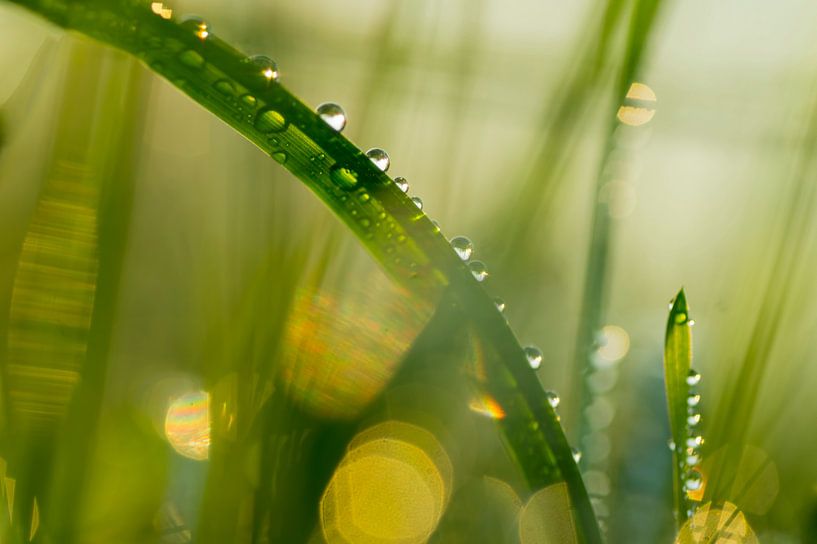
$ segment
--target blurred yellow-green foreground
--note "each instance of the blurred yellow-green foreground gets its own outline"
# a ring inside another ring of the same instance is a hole
[[[581,456],[582,474],[609,543],[817,543],[817,295],[812,284],[817,272],[817,118],[817,4],[804,0],[649,1],[329,0],[180,1],[153,5],[156,15],[205,14],[213,32],[247,52],[274,57],[286,86],[307,103],[339,102],[350,119],[344,134],[362,148],[387,148],[394,176],[404,176],[446,236],[467,235],[490,270],[484,288],[507,303],[506,316],[523,345],[537,344],[545,355],[537,375],[544,388],[558,392],[562,425]],[[349,232],[290,174],[169,84],[126,55],[55,28],[22,9],[0,3],[0,542],[95,543],[531,543],[572,542],[570,513],[564,488],[529,489],[501,443],[494,420],[506,417],[502,405],[473,391],[459,367],[480,360],[480,338],[433,318],[435,312],[390,283]],[[707,460],[722,458],[737,475],[731,488],[716,492],[729,516],[713,528],[675,530],[662,357],[667,302],[683,285],[693,308],[695,367],[701,374],[702,491],[690,494],[693,504],[706,495]]]

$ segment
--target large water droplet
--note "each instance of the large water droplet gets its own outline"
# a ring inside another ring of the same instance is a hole
[[[698,425],[700,423],[701,419],[701,415],[699,414],[692,414],[687,417],[687,423],[690,427],[694,427]]]
[[[535,370],[540,367],[543,359],[543,355],[541,351],[537,347],[533,346],[528,346],[523,349],[527,360],[531,368]]]
[[[372,148],[367,151],[366,155],[375,165],[380,171],[386,172],[389,168],[390,164],[390,160],[388,154],[383,149],[377,148]]]
[[[255,121],[255,128],[261,132],[266,133],[279,132],[285,129],[287,125],[286,118],[274,109],[268,108],[258,112]]]
[[[464,236],[456,236],[450,240],[450,244],[461,260],[466,261],[470,260],[473,254],[474,246],[470,239]]]
[[[560,402],[560,398],[557,393],[553,391],[547,390],[549,391],[545,391],[545,395],[550,406],[555,409],[559,406]]]
[[[698,405],[700,403],[701,397],[699,394],[690,394],[687,398],[687,405],[690,407],[694,407]]]
[[[395,185],[403,192],[408,192],[409,188],[409,185],[407,181],[404,177],[398,177],[394,178],[394,180]]]
[[[335,130],[339,132],[343,130],[347,121],[346,115],[341,106],[335,103],[328,102],[320,104],[317,108],[316,111],[322,120]]]
[[[358,182],[358,173],[347,167],[335,163],[330,172],[330,175],[337,185],[347,190],[355,187]]]
[[[255,55],[249,58],[249,62],[254,66],[261,78],[262,78],[268,82],[277,81],[279,76],[277,65],[272,59],[264,55]]]
[[[701,376],[698,372],[693,369],[690,369],[686,381],[689,386],[695,386],[699,384],[701,380]]]
[[[582,456],[582,452],[576,448],[571,448],[571,451],[574,462],[578,464],[581,460]]]
[[[499,298],[500,297],[495,297],[493,300],[496,307],[499,312],[504,312],[505,308],[506,308],[506,304],[503,299]]]
[[[199,39],[204,40],[211,34],[211,30],[208,24],[199,16],[192,15],[184,17],[180,24],[183,27],[192,30],[193,32]]]
[[[423,202],[421,198],[416,196],[411,198],[411,201],[416,205],[418,209],[422,210],[423,208]]]

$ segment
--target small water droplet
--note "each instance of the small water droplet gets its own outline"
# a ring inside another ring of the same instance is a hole
[[[694,407],[698,405],[702,397],[698,394],[690,394],[687,398],[687,405],[690,407]]]
[[[439,233],[441,230],[439,223],[435,220],[432,220],[431,222],[434,228],[434,232]]]
[[[226,79],[222,79],[214,82],[214,88],[222,94],[227,95],[233,95],[235,92],[235,88],[232,82]]]
[[[423,208],[423,202],[421,198],[416,196],[411,198],[411,200],[415,205],[418,209],[422,210]]]
[[[359,194],[358,198],[360,202],[364,203],[368,202],[371,198],[368,192],[363,192]]]
[[[359,221],[360,225],[365,228],[371,227],[370,226],[370,220],[367,218],[361,218]]]
[[[358,174],[354,170],[336,163],[330,171],[330,176],[340,187],[348,190],[355,187],[358,182]]]
[[[181,52],[178,57],[181,62],[185,65],[189,67],[198,69],[204,66],[204,59],[201,54],[191,49],[189,49]]]
[[[403,192],[408,192],[409,188],[409,185],[407,181],[404,177],[398,177],[394,178],[394,180],[395,185]]]
[[[271,155],[273,159],[277,162],[284,165],[287,159],[288,158],[286,153],[281,151],[277,151],[279,152],[275,152]]]
[[[366,151],[366,156],[374,163],[377,168],[383,172],[386,172],[389,168],[390,164],[390,160],[388,154],[383,149],[377,148],[373,148]]]
[[[482,282],[489,276],[486,265],[481,261],[471,261],[468,266],[472,274],[477,281]]]
[[[691,467],[696,466],[700,463],[701,459],[700,455],[696,453],[689,453],[686,457],[685,459],[686,465]]]
[[[692,449],[700,447],[704,442],[703,436],[697,436],[689,437],[686,441],[687,448],[692,448]]]
[[[473,254],[474,246],[470,239],[464,236],[456,236],[450,240],[450,244],[461,260],[466,261],[470,260]]]
[[[526,346],[523,350],[530,367],[536,371],[541,365],[543,359],[543,355],[541,351],[537,347],[533,346]]]
[[[255,128],[261,132],[266,133],[279,132],[285,129],[287,125],[286,119],[278,111],[268,108],[259,112],[255,119]]]
[[[560,402],[560,398],[558,394],[553,391],[547,390],[549,391],[545,391],[545,395],[550,406],[555,409],[559,406]]]
[[[277,65],[272,59],[264,55],[256,55],[249,57],[249,61],[255,68],[260,77],[268,82],[277,81],[279,76]]]
[[[241,101],[246,105],[250,107],[255,107],[257,103],[257,98],[250,94],[245,94],[240,97]]]
[[[681,312],[676,315],[674,319],[676,324],[682,324],[686,322],[688,317],[686,313],[685,312]]]
[[[695,325],[695,320],[689,320],[688,323],[689,326],[691,327]]]
[[[695,386],[699,384],[701,380],[701,376],[698,372],[691,368],[687,376],[686,381],[689,386]]]
[[[670,450],[674,452],[676,449],[676,444],[672,438],[671,438],[667,440],[667,445]]]
[[[700,423],[701,419],[701,415],[699,414],[693,414],[687,417],[687,424],[691,427],[697,426]]]
[[[504,312],[505,308],[506,308],[506,304],[503,299],[497,297],[493,299],[493,300],[496,307],[499,312]]]
[[[684,483],[684,487],[687,492],[692,492],[699,491],[703,485],[703,481],[700,475],[697,471],[691,471]]]
[[[328,102],[320,104],[317,108],[316,111],[322,120],[335,130],[339,132],[343,130],[347,121],[346,115],[341,106],[335,103]]]
[[[574,462],[578,464],[581,461],[582,455],[581,451],[576,448],[571,448],[571,451]]]
[[[197,37],[202,40],[206,40],[212,31],[211,29],[204,19],[198,16],[192,15],[184,17],[180,24],[183,27],[192,30]]]

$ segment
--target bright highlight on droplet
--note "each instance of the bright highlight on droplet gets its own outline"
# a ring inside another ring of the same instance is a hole
[[[337,468],[320,501],[320,518],[323,537],[328,544],[390,544],[394,543],[417,544],[423,543],[431,536],[443,514],[450,494],[452,477],[450,461],[441,446],[431,434],[421,428],[401,422],[387,422],[364,431],[353,440],[346,455]]]
[[[622,123],[632,126],[638,126],[646,124],[654,117],[657,97],[651,88],[641,83],[633,82],[630,87],[626,95],[624,102],[618,110],[617,117]]]
[[[171,445],[180,455],[195,460],[207,460],[209,454],[210,432],[209,395],[206,391],[196,391],[187,393],[175,399],[168,408],[165,420],[165,435]]]
[[[481,395],[471,400],[469,404],[469,409],[473,412],[488,418],[497,420],[505,418],[505,412],[499,403],[492,397],[488,395]]]
[[[726,502],[721,506],[714,506],[710,502],[697,509],[695,514],[684,524],[675,540],[675,544],[758,544],[758,539],[743,515],[733,503]]]
[[[153,13],[165,19],[172,19],[172,9],[165,7],[162,2],[151,2],[151,9]]]
[[[327,102],[319,105],[316,110],[317,113],[322,120],[335,130],[339,132],[343,130],[346,124],[347,120],[345,112],[339,104]]]

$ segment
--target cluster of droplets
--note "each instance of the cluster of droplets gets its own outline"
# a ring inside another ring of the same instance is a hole
[[[684,475],[684,489],[688,494],[699,492],[704,484],[698,468],[701,462],[700,449],[704,442],[702,435],[697,431],[701,421],[701,415],[699,409],[701,397],[697,387],[701,380],[701,374],[691,368],[686,380],[689,390],[687,400],[687,434],[688,438],[685,445],[684,454],[681,458],[681,468]]]

